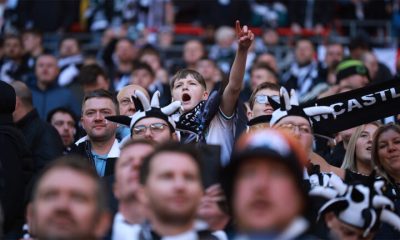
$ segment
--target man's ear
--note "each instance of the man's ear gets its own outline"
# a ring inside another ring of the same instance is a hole
[[[253,112],[250,108],[249,104],[247,102],[245,103],[244,104],[246,111],[247,119],[250,120],[252,119],[254,115],[253,116]]]
[[[209,93],[205,90],[203,93],[202,101],[203,100],[207,100],[209,95]]]
[[[176,132],[175,132],[171,134],[171,140],[175,142],[179,142],[179,140],[178,136]]]
[[[250,120],[253,118],[253,112],[251,111],[247,111],[247,119]]]
[[[34,223],[34,219],[33,206],[32,202],[30,202],[27,207],[26,214],[27,223],[29,227],[29,233],[32,235],[37,235],[35,234]]]
[[[19,109],[20,105],[21,105],[21,101],[19,97],[17,95],[16,99],[15,110]]]
[[[111,225],[111,214],[107,211],[105,211],[100,214],[97,219],[97,223],[94,230],[94,233],[97,239],[100,239],[104,237],[107,233]]]
[[[325,214],[324,217],[325,222],[328,227],[328,228],[332,228],[333,227],[336,216],[335,215],[333,212],[329,212]]]

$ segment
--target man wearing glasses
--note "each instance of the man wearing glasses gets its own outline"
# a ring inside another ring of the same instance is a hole
[[[279,86],[272,83],[264,82],[257,86],[250,97],[249,102],[249,111],[247,112],[247,116],[249,120],[248,125],[250,131],[260,128],[265,128],[269,127],[269,122],[271,119],[272,114],[274,110],[269,101],[268,97],[272,98],[274,101],[279,102]]]
[[[121,115],[107,117],[108,120],[126,125],[130,127],[130,138],[135,139],[145,139],[159,143],[163,143],[169,141],[176,141],[178,140],[175,128],[175,121],[169,116],[178,110],[181,105],[179,101],[174,102],[164,108],[160,108],[159,99],[160,92],[154,93],[150,103],[144,92],[135,89],[132,99],[136,107],[136,113],[129,117]],[[125,142],[128,137],[122,141]]]
[[[131,130],[132,138],[133,139],[143,138],[154,141],[158,143],[163,143],[171,140],[176,141],[177,139],[175,129],[170,128],[165,120],[158,118],[154,117],[150,117],[139,120]]]
[[[298,140],[308,155],[308,157],[312,164],[319,165],[322,171],[327,172],[333,171],[332,170],[331,166],[322,158],[318,155],[314,153],[312,148],[313,140],[312,117],[334,114],[334,108],[327,106],[318,106],[302,108],[299,104],[296,93],[293,89],[290,95],[283,86],[280,90],[280,97],[281,101],[278,108],[273,112],[270,123],[271,127],[287,130]],[[272,104],[276,106],[276,103]]]

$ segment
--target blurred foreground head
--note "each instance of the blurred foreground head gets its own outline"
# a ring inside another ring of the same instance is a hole
[[[87,160],[76,156],[64,156],[51,163],[42,173],[35,185],[33,195],[32,201],[28,208],[28,221],[32,235],[40,239],[99,239],[104,236],[110,224],[110,220],[106,206],[106,198],[100,183],[100,179],[94,168],[89,164]]]
[[[295,222],[299,220],[306,230],[308,225],[305,220],[301,217],[305,208],[306,196],[302,186],[303,172],[307,159],[306,154],[297,141],[286,133],[278,130],[270,129],[265,129],[242,135],[237,142],[230,164],[226,168],[224,173],[223,186],[224,190],[231,208],[233,217],[237,225],[237,231],[247,233],[258,233],[275,234],[279,235]]]

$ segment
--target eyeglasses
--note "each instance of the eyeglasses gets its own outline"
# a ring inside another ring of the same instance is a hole
[[[167,124],[161,123],[154,123],[147,126],[143,125],[135,126],[132,130],[132,134],[137,135],[143,135],[146,133],[147,129],[150,129],[151,133],[155,134],[160,133],[167,127],[168,127]]]
[[[265,104],[269,103],[268,98],[269,97],[266,95],[256,95],[255,97],[255,101],[260,104]],[[274,96],[268,96],[276,102],[279,103],[280,103],[280,97],[276,95],[272,95]]]
[[[298,125],[291,123],[285,123],[277,126],[279,127],[277,128],[289,130],[294,132],[297,128],[299,132],[303,134],[311,134],[312,132],[311,128],[307,125]]]

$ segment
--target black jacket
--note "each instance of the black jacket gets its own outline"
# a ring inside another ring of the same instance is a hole
[[[48,163],[53,160],[57,157],[62,155],[64,148],[63,143],[56,129],[48,123],[40,119],[36,109],[34,109],[27,114],[20,120],[16,123],[17,127],[21,130],[26,140],[31,151],[33,156],[34,166],[35,172],[37,172],[44,167]]]
[[[92,165],[95,169],[95,165],[94,158],[91,152],[91,145],[89,140],[87,140],[77,145],[77,147],[72,149],[71,154],[77,154],[82,156],[86,158]],[[114,174],[114,167],[116,162],[118,158],[116,157],[109,157],[111,158],[107,158],[104,175],[104,177]]]
[[[4,215],[4,232],[8,238],[11,232],[15,233],[16,231],[20,230],[24,220],[24,208],[25,210],[24,198],[25,192],[32,175],[33,169],[32,162],[29,149],[21,132],[14,126],[11,114],[7,116],[0,114],[0,195],[0,199]]]

